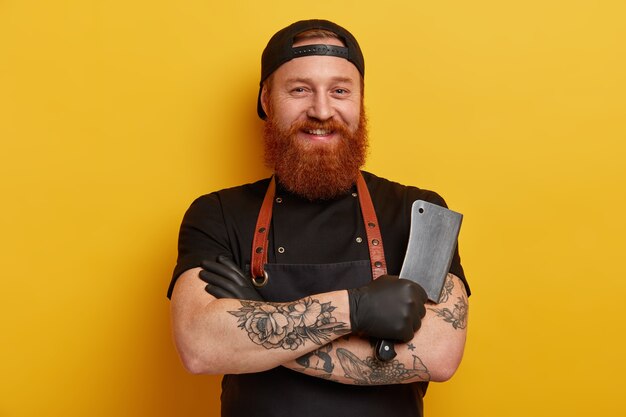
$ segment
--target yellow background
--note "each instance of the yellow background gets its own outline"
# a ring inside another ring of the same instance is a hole
[[[427,416],[622,416],[626,407],[624,309],[626,286],[624,275],[626,188],[626,6],[622,0],[432,1],[413,0],[376,2],[323,0],[315,2],[271,1],[6,1],[0,2],[0,211],[2,298],[0,316],[0,416],[217,416],[220,377],[187,375],[171,344],[166,290],[175,261],[178,226],[185,210],[196,196],[268,175],[261,162],[260,122],[255,115],[260,53],[273,32],[299,18],[329,18],[347,27],[358,37],[367,60],[366,103],[370,120],[371,151],[366,169],[390,179],[437,190],[465,217],[460,239],[463,262],[472,287],[469,337],[465,358],[455,378],[444,384],[432,384],[426,397]]]

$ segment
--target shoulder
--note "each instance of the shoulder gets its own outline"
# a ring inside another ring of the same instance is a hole
[[[195,209],[204,209],[217,206],[236,204],[246,202],[262,199],[268,186],[270,178],[266,178],[255,182],[232,187],[226,188],[206,194],[202,195],[194,200],[190,206],[190,210]]]
[[[374,203],[379,202],[393,203],[397,204],[410,205],[416,200],[422,200],[445,207],[447,207],[446,203],[443,197],[433,190],[422,189],[415,186],[405,185],[380,177],[368,172],[363,171],[363,176],[366,181]]]
[[[269,178],[256,182],[223,189],[206,194],[196,198],[191,204],[184,215],[183,222],[183,226],[194,227],[210,226],[214,227],[227,221],[233,221],[232,217],[246,216],[259,209],[269,182]]]

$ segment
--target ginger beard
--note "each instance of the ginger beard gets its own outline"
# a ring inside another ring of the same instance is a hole
[[[367,149],[367,124],[364,109],[361,105],[359,123],[355,132],[351,133],[346,125],[337,120],[322,121],[311,119],[295,123],[288,129],[283,129],[274,122],[269,111],[264,129],[265,151],[265,165],[273,169],[281,184],[288,190],[310,200],[324,200],[331,199],[347,192],[355,183],[360,169],[365,161]],[[339,133],[339,139],[330,143],[320,143],[298,139],[297,134],[302,129],[328,129]]]

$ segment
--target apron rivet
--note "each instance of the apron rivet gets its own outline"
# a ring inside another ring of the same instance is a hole
[[[282,198],[278,197],[275,199],[276,203],[282,203],[283,199],[282,201]]]
[[[259,233],[263,233],[267,230],[266,229],[265,227],[261,227],[258,231]]]
[[[263,248],[261,247],[257,247],[256,249],[256,253],[263,253]]]
[[[352,195],[355,199],[358,195],[357,193],[352,193]]]
[[[377,239],[373,239],[372,241],[372,245],[376,246],[379,245],[379,241]]]
[[[382,263],[380,261],[376,261],[374,265],[378,268],[382,267]]]
[[[282,254],[283,253],[285,252],[285,248],[283,247],[279,247],[278,250],[278,252]]]
[[[357,243],[362,243],[363,239],[360,237],[358,237],[355,239]]]
[[[368,225],[370,228],[374,228],[376,226],[375,223],[371,222],[369,222]]]

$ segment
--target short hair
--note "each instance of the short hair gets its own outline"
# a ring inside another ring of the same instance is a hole
[[[344,47],[346,43],[335,33],[329,30],[323,29],[311,29],[305,31],[298,34],[294,37],[294,44],[303,41],[311,39],[337,39],[341,41]]]

